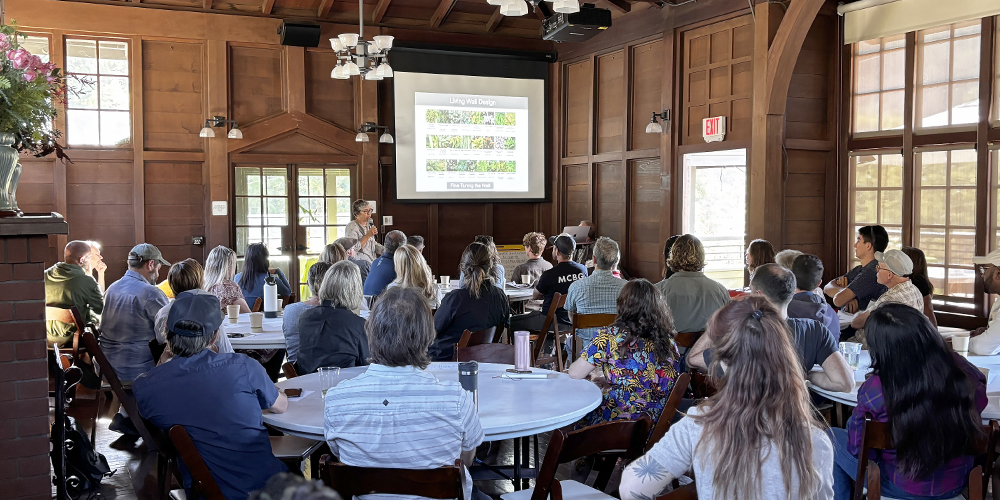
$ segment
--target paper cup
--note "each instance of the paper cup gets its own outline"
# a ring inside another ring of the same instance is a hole
[[[441,286],[442,285],[446,287],[450,286],[450,276],[442,276],[440,278],[441,282]]]
[[[263,322],[264,314],[259,312],[252,312],[249,316],[250,324],[251,328],[251,332],[258,333],[263,332]]]
[[[523,274],[522,276],[521,274],[521,283],[525,285],[530,285],[531,277],[531,276],[527,274]]]
[[[968,356],[970,337],[969,335],[956,335],[951,338],[953,350],[963,356]]]
[[[987,385],[989,385],[989,378],[990,370],[989,368],[981,367],[977,367],[980,372],[986,377],[987,381]]]
[[[277,312],[280,317],[283,313],[283,299],[278,298],[280,299],[277,299]]]
[[[233,324],[238,323],[239,317],[240,305],[230,305],[226,307],[227,311],[227,315],[229,320],[229,323]]]

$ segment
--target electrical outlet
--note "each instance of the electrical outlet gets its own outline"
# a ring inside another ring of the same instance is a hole
[[[386,226],[391,226],[393,223],[393,217],[391,216],[384,216],[382,217],[383,221],[383,225]]]

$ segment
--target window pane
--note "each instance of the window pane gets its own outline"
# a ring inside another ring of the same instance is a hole
[[[288,224],[287,198],[265,198],[266,216],[266,224],[270,226],[283,226]]]
[[[303,225],[322,225],[326,223],[324,198],[300,198],[299,203],[299,223]]]
[[[893,224],[897,225],[902,223],[902,191],[898,190],[883,191],[880,202],[880,215],[879,224]]]
[[[876,39],[874,40],[870,40],[858,42],[855,46],[855,53],[859,55],[866,54],[874,52],[878,52],[881,48],[880,39]]]
[[[937,228],[925,228],[920,231],[917,241],[917,245],[924,253],[929,265],[943,265],[945,262],[945,230]]]
[[[896,36],[875,40],[865,41],[855,44],[853,93],[855,98],[853,132],[870,132],[896,130],[903,130],[903,91],[905,80],[905,36]]]
[[[878,187],[879,175],[879,165],[875,156],[862,156],[855,158],[856,163],[856,176],[855,185],[858,187]]]
[[[255,168],[237,167],[236,172],[235,190],[237,195],[249,195],[260,196],[260,190],[259,169]]]
[[[881,55],[878,53],[874,54],[856,57],[856,71],[858,76],[856,82],[856,92],[860,94],[875,92],[880,91],[880,76]]]
[[[127,77],[113,77],[101,76],[99,80],[100,100],[100,107],[104,110],[129,110],[129,104],[130,100],[129,91],[129,81]]]
[[[882,89],[886,90],[893,89],[903,89],[905,81],[905,50],[896,50],[884,53],[883,58]]]
[[[946,190],[942,189],[922,189],[920,192],[920,224],[944,225],[946,221],[945,213],[942,209],[946,208]]]
[[[948,111],[948,85],[942,85],[940,86],[920,88],[918,92],[920,121],[920,126],[925,127],[947,126],[949,122]]]
[[[286,188],[287,179],[286,181],[287,170],[282,168],[278,169],[269,168],[263,170],[265,190],[265,195],[270,196],[283,196],[287,195]]]
[[[128,46],[126,42],[116,41],[102,41],[99,43],[100,53],[100,73],[103,75],[128,75]]]
[[[951,158],[950,167],[951,171],[950,186],[975,186],[977,178],[977,153],[973,150],[961,150],[951,152]]]
[[[69,109],[66,113],[67,123],[67,142],[69,146],[90,145],[96,146],[100,144],[100,137],[98,124],[99,116],[97,111],[90,111]]]
[[[978,82],[980,67],[980,21],[976,20],[919,31],[917,37],[917,70],[919,77],[916,88],[918,127],[937,127],[978,122]]]
[[[66,39],[66,73],[81,73],[96,74],[98,66],[97,61],[97,52],[96,41],[92,40]]]
[[[48,62],[50,58],[50,47],[49,38],[42,36],[30,36],[30,35],[21,40],[20,47],[26,50],[33,55],[37,56],[44,62]]]
[[[949,221],[949,225],[975,226],[976,202],[976,194],[975,189],[951,189],[949,212],[950,214]]]
[[[100,111],[100,133],[102,146],[128,146],[130,143],[131,131],[130,114],[127,112],[113,111]]]
[[[930,84],[946,82],[950,80],[950,44],[946,42],[937,43],[923,46],[920,51],[922,74],[921,82],[924,84]]]
[[[901,130],[904,125],[904,91],[887,92],[882,94],[882,107],[881,130]]]
[[[350,171],[345,169],[327,169],[327,190],[326,195],[331,196],[351,196],[350,190],[351,188],[350,181]]]
[[[855,127],[855,132],[868,132],[878,130],[879,122],[879,94],[864,95],[857,96],[855,100],[855,115],[854,119]]]
[[[858,191],[855,195],[855,220],[859,223],[871,222],[873,223],[877,221],[877,209],[878,191]]]
[[[921,176],[920,181],[922,186],[943,186],[947,185],[947,170],[948,152],[927,152],[919,155]]]
[[[979,86],[978,81],[969,81],[965,82],[953,84],[951,88],[952,98],[952,124],[965,124],[978,122],[979,108],[979,98],[978,100]]]
[[[68,92],[68,107],[79,109],[98,109],[97,86],[95,81],[92,79],[67,78]]]
[[[950,236],[948,240],[949,250],[949,260],[956,265],[962,265],[971,266],[973,258],[975,254],[975,231],[972,229],[959,229],[950,231]]]
[[[954,43],[954,59],[952,71],[954,80],[963,80],[978,79],[980,66],[980,49],[981,45],[979,37],[971,37],[957,40]]]
[[[902,155],[881,155],[881,187],[902,187]]]
[[[80,39],[66,38],[66,72],[69,89],[66,106],[71,110],[76,109],[101,110],[100,112],[77,116],[80,121],[86,116],[86,129],[81,121],[76,128],[67,124],[67,142],[71,145],[87,145],[107,147],[131,147],[131,122],[130,107],[131,101],[128,59],[128,41]]]

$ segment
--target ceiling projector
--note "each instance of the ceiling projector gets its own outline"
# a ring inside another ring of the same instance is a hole
[[[597,8],[592,4],[582,4],[579,12],[569,14],[563,13],[556,13],[542,21],[541,34],[543,39],[559,42],[576,42],[588,40],[611,26],[612,22],[610,10]]]

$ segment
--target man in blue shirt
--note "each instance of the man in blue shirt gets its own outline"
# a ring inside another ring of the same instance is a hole
[[[836,312],[824,299],[813,291],[821,284],[824,267],[821,260],[815,255],[804,254],[797,257],[793,262],[791,269],[796,281],[796,289],[788,308],[788,316],[792,318],[802,318],[813,319],[822,323],[837,337],[840,333],[840,322]]]
[[[266,409],[274,413],[283,413],[287,407],[287,398],[274,385],[261,365],[245,355],[236,353],[218,354],[208,348],[216,339],[223,317],[219,298],[196,289],[178,294],[169,312],[167,320],[167,343],[176,357],[140,376],[132,384],[140,413],[156,426],[166,431],[175,425],[181,425],[186,429],[227,500],[245,500],[251,491],[261,489],[272,475],[288,470],[273,454],[267,432],[263,424],[261,410]],[[186,468],[182,467],[185,489],[190,490],[191,478]]]
[[[854,246],[856,257],[861,263],[846,274],[830,282],[824,287],[824,292],[832,299],[833,305],[844,310],[849,313],[855,313],[866,309],[870,302],[880,297],[888,289],[877,281],[877,262],[875,258],[875,252],[885,252],[889,242],[887,231],[880,225],[860,227]]]
[[[372,264],[367,277],[364,282],[363,292],[365,296],[377,296],[383,292],[389,283],[396,279],[396,273],[394,265],[394,253],[396,249],[406,243],[406,236],[402,231],[395,230],[386,233],[384,245],[385,250]]]

